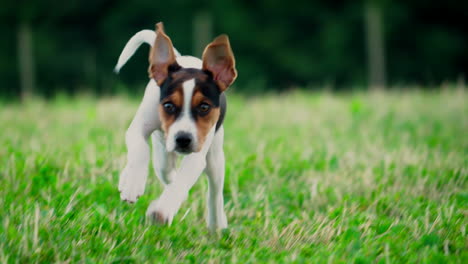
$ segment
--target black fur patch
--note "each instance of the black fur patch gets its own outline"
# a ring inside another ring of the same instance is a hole
[[[224,119],[227,109],[227,102],[225,93],[221,93],[220,98],[220,115],[218,120],[216,124],[216,128],[215,130],[216,132],[223,123]]]

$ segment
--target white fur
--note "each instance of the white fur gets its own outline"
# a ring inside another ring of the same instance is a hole
[[[165,185],[169,184],[175,178],[176,172],[176,159],[177,157],[175,152],[167,152],[166,148],[165,143],[164,135],[162,131],[157,130],[152,134],[153,150],[153,167],[156,174],[162,183]]]
[[[223,126],[221,126],[216,133],[206,158],[207,164],[205,171],[208,177],[209,183],[209,187],[207,199],[207,225],[212,229],[221,228],[227,228],[227,219],[224,210],[224,205],[223,192],[225,172],[225,160],[223,148],[224,132]]]
[[[208,134],[204,145],[201,151],[189,154],[184,157],[178,170],[175,179],[168,185],[165,188],[159,199],[153,201],[148,208],[147,212],[147,216],[152,217],[155,213],[161,216],[164,222],[171,224],[174,216],[179,209],[182,203],[187,197],[189,191],[198,179],[200,175],[206,167],[206,157],[215,133],[215,125]]]
[[[178,119],[170,126],[167,137],[166,144],[166,149],[170,152],[174,151],[175,147],[175,136],[180,132],[184,132],[188,133],[192,136],[193,142],[193,149],[197,149],[197,130],[195,122],[191,116],[191,100],[195,86],[195,82],[194,79],[184,81],[183,86],[183,90],[184,98],[182,111]]]
[[[153,160],[155,172],[165,187],[159,199],[153,201],[148,208],[147,215],[151,217],[156,214],[162,218],[163,222],[170,224],[182,203],[187,197],[190,189],[198,179],[201,173],[205,170],[209,178],[208,207],[207,224],[211,229],[227,227],[227,222],[223,207],[224,160],[223,143],[224,131],[222,126],[215,133],[215,124],[210,130],[200,151],[184,156],[178,171],[175,167],[176,154],[172,150],[168,140],[165,144],[158,112],[158,108],[160,97],[160,89],[154,80],[150,80],[146,88],[143,99],[126,133],[126,143],[128,151],[127,158],[127,163],[120,176],[118,189],[121,193],[121,200],[133,203],[144,193],[148,171],[150,156],[150,150],[148,144],[149,135],[152,135],[153,145]],[[155,35],[153,31],[143,30],[131,38],[123,50],[116,67],[117,73],[143,42],[152,45]],[[174,130],[173,134],[181,130],[192,133],[196,141],[196,127],[189,113],[184,113],[184,117],[172,125],[170,129]],[[177,56],[177,62],[183,67],[201,69],[203,63],[200,59],[189,56]],[[195,81],[189,80],[183,84],[184,90],[184,104],[188,104],[184,109],[189,109]]]
[[[121,199],[130,202],[135,202],[144,192],[148,171],[149,158],[150,150],[147,142],[149,137],[153,131],[160,128],[160,122],[157,108],[159,103],[160,91],[154,80],[150,80],[146,88],[142,102],[139,107],[134,118],[129,127],[126,133],[126,143],[128,151],[127,158],[127,164],[121,174],[119,181],[119,190],[121,193]]]
[[[178,56],[180,57],[176,57],[176,60],[179,65],[185,68],[192,68],[201,69],[202,67],[202,61],[198,58],[191,56]]]

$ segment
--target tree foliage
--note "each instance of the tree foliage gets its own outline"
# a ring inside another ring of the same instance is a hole
[[[21,23],[29,23],[33,32],[37,93],[48,96],[60,91],[71,93],[85,91],[108,94],[123,89],[131,89],[146,82],[148,47],[142,48],[123,70],[121,76],[113,76],[112,69],[125,43],[133,34],[142,29],[153,29],[156,22],[163,21],[167,31],[176,47],[184,54],[193,54],[193,19],[201,11],[211,16],[214,35],[224,33],[229,34],[236,57],[239,74],[235,89],[249,92],[270,89],[286,89],[296,86],[329,86],[343,88],[366,84],[367,76],[364,8],[368,2],[347,0],[333,1],[317,1],[303,0],[289,1],[269,0],[249,1],[245,0],[207,1],[174,0],[170,1],[125,1],[95,0],[73,1],[29,0],[3,3],[0,13],[0,25],[3,35],[0,45],[0,95],[13,97],[19,95],[19,87],[17,30]],[[443,81],[452,81],[468,73],[468,29],[465,22],[468,5],[466,1],[444,1],[398,0],[378,2],[383,14],[387,76],[390,84],[437,84]]]

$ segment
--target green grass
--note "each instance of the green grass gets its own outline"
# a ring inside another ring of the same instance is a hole
[[[133,263],[176,262],[214,263],[225,262],[252,263],[264,262],[397,263],[467,263],[468,167],[468,96],[462,91],[427,92],[356,93],[337,95],[322,93],[298,93],[252,98],[230,95],[226,127],[225,149],[227,161],[225,189],[225,206],[230,228],[219,234],[209,234],[204,220],[207,180],[203,175],[195,186],[170,227],[153,225],[145,221],[146,206],[161,193],[161,187],[152,170],[145,194],[136,204],[130,205],[120,201],[117,189],[118,176],[125,163],[124,133],[139,103],[122,97],[98,100],[86,97],[77,99],[58,99],[47,103],[41,100],[33,100],[24,105],[0,104],[0,263],[67,262]]]

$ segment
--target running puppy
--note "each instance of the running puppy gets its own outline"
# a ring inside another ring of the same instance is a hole
[[[207,226],[211,229],[220,229],[228,227],[223,203],[223,190],[225,171],[225,161],[223,149],[223,140],[224,136],[223,121],[226,111],[226,98],[224,93],[237,77],[235,61],[228,37],[224,35],[218,36],[205,49],[201,60],[191,56],[182,56],[174,49],[170,38],[165,33],[161,22],[156,25],[156,32],[149,30],[140,31],[129,40],[119,58],[115,71],[118,72],[141,44],[146,43],[152,46],[149,57],[149,81],[141,104],[126,133],[126,143],[128,151],[127,163],[120,176],[118,189],[122,200],[133,203],[144,193],[150,158],[150,150],[147,139],[152,135],[153,149],[153,160],[155,172],[164,185],[164,190],[159,198],[151,203],[146,214],[151,218],[161,223],[170,224],[188,193],[203,171],[207,173],[209,181]],[[184,155],[179,169],[175,168],[177,155]]]

